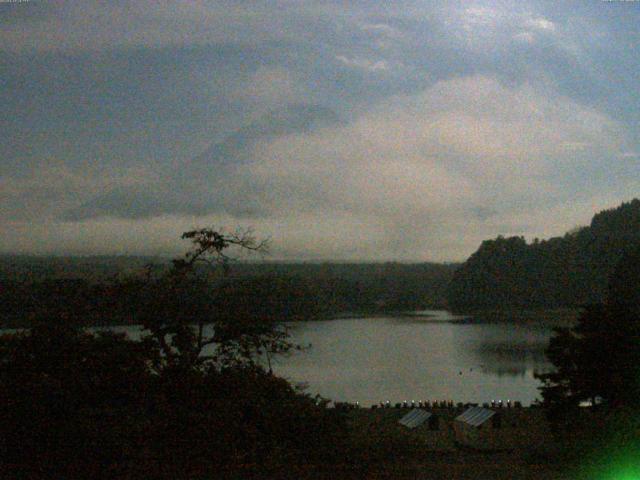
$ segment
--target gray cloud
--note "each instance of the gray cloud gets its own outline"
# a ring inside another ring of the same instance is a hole
[[[388,5],[380,2],[284,1],[277,5],[260,2],[85,2],[0,4],[0,61],[6,66],[0,73],[1,128],[8,133],[0,141],[0,251],[171,251],[181,230],[203,223],[252,225],[273,238],[278,256],[306,258],[460,259],[471,253],[482,239],[501,234],[552,235],[586,221],[593,212],[636,195],[640,140],[637,130],[639,97],[633,81],[640,67],[635,50],[638,11],[623,5],[531,2],[403,2]]]
[[[109,216],[128,218],[142,218],[164,214],[204,214],[214,212],[224,212],[240,216],[254,215],[265,212],[260,196],[265,193],[260,183],[246,178],[245,170],[255,162],[254,152],[262,145],[273,139],[301,133],[326,125],[337,123],[339,119],[331,110],[315,106],[293,105],[267,114],[230,135],[221,142],[215,143],[195,157],[165,172],[158,181],[144,185],[120,186],[65,212],[62,218],[68,221],[76,221],[94,217]]]

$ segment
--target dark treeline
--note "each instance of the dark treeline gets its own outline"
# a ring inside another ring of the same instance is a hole
[[[60,279],[83,279],[95,282],[116,276],[120,276],[142,271],[146,265],[151,264],[169,268],[171,262],[170,258],[149,256],[119,255],[60,256],[4,254],[0,256],[0,280],[17,280],[23,282],[35,282],[53,278]]]
[[[213,303],[219,316],[234,316],[239,312],[288,321],[329,318],[345,314],[369,314],[444,306],[447,286],[457,265],[384,263],[376,264],[337,264],[235,263],[228,274],[212,278],[205,294],[198,292],[197,301]],[[169,263],[158,259],[134,257],[93,257],[78,259],[23,257],[4,257],[1,262],[0,291],[0,318],[4,327],[24,327],[26,319],[43,311],[59,310],[61,305],[72,305],[75,311],[82,311],[86,324],[99,325],[140,323],[133,313],[140,310],[137,306],[145,303],[149,284],[169,269]]]
[[[379,312],[418,309],[430,307],[441,307],[445,305],[447,287],[458,264],[445,264],[427,263],[407,264],[390,262],[386,263],[332,263],[310,264],[250,264],[234,265],[233,270],[239,276],[291,278],[295,282],[305,284],[328,310],[330,314],[349,312]]]
[[[523,237],[498,238],[484,241],[476,252],[456,271],[449,287],[447,297],[450,306],[458,310],[545,307],[569,307],[602,302],[605,298],[608,279],[623,255],[640,245],[640,200],[635,199],[614,209],[602,211],[594,216],[589,226],[573,230],[561,237],[527,243]]]

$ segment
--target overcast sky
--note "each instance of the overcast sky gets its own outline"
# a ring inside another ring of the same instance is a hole
[[[436,261],[466,259],[483,240],[500,234],[547,238],[588,222],[595,212],[629,200],[640,193],[640,2],[583,0],[579,2],[441,1],[171,1],[24,1],[0,5],[0,252],[75,254],[172,254],[185,249],[178,239],[182,232],[196,226],[253,227],[259,237],[272,237],[272,259],[314,259]]]

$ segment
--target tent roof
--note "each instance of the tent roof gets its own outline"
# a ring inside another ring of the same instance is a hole
[[[461,414],[455,420],[475,426],[479,426],[485,422],[497,412],[481,407],[471,407]]]
[[[399,420],[399,423],[411,429],[415,428],[419,426],[432,416],[432,413],[421,409],[415,408],[409,412]]]

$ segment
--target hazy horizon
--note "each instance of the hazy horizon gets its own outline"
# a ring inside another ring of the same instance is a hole
[[[640,93],[636,84],[640,69],[640,2],[399,1],[389,5],[371,1],[193,2],[124,1],[116,2],[0,2],[0,100],[2,104],[0,150],[0,253],[48,255],[177,255],[186,249],[180,233],[196,227],[252,227],[259,238],[271,237],[271,261],[456,262],[465,260],[485,239],[503,235],[546,239],[587,224],[595,213],[640,196]]]

